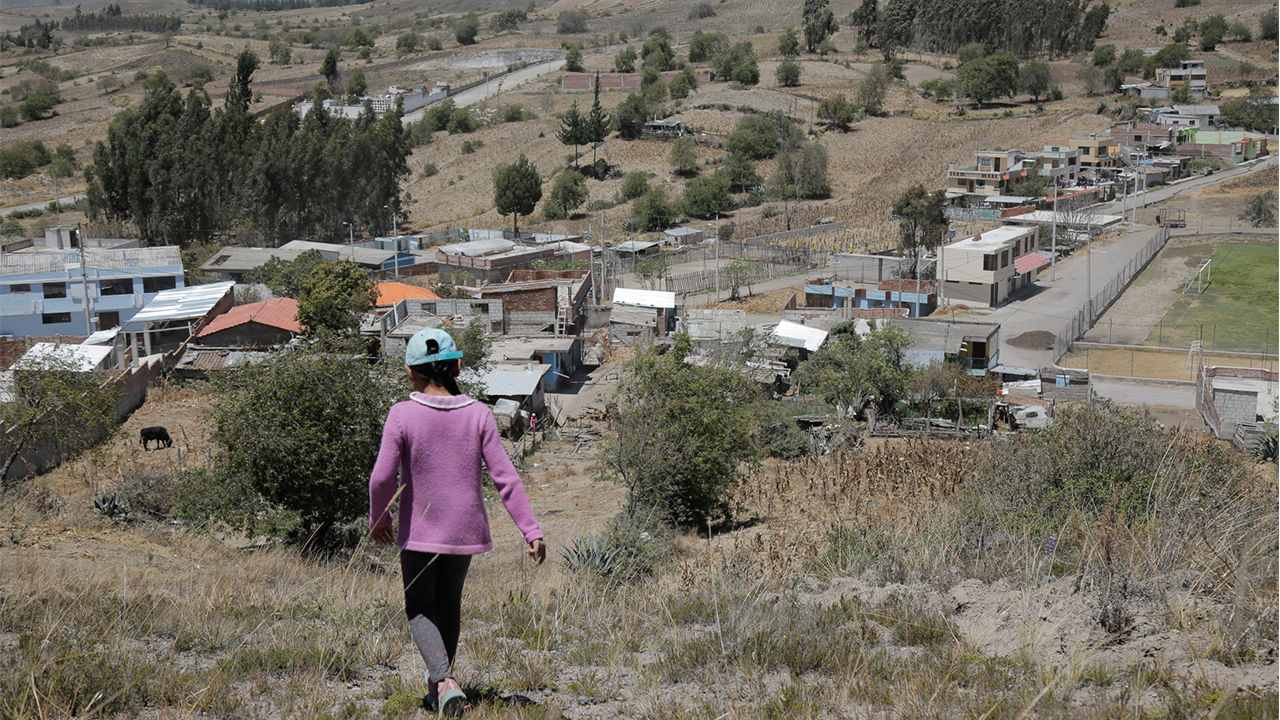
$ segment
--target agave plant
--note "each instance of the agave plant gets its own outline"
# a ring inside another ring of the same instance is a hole
[[[593,535],[575,537],[571,545],[562,550],[562,565],[571,572],[580,573],[584,572],[607,578],[616,570],[615,564],[621,550],[610,547],[608,541],[602,538],[598,539]]]
[[[622,221],[621,226],[624,231],[630,233],[637,233],[640,229],[640,224],[635,218],[627,218]]]
[[[119,499],[113,494],[109,496],[102,495],[93,499],[94,513],[118,522],[127,522],[132,518],[131,509],[127,501]]]

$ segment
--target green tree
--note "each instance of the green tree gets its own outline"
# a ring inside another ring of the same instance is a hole
[[[368,270],[349,260],[341,260],[319,263],[305,281],[299,294],[297,320],[312,335],[328,332],[343,333],[355,330],[362,314],[374,306],[376,299],[376,286]]]
[[[518,216],[531,214],[542,196],[541,181],[537,169],[522,152],[516,163],[500,166],[493,171],[494,191],[495,202],[500,215],[513,215],[513,233],[518,236]]]
[[[54,96],[43,90],[37,90],[30,93],[20,106],[20,114],[25,121],[30,122],[41,120],[50,115],[56,104]]]
[[[797,57],[801,52],[801,47],[799,38],[795,27],[787,27],[779,36],[777,49],[779,53],[785,57]]]
[[[1032,102],[1038,102],[1040,97],[1048,92],[1052,81],[1051,71],[1047,63],[1028,59],[1022,66],[1019,76],[1019,88],[1023,93],[1032,96]]]
[[[861,0],[859,7],[848,15],[846,24],[857,29],[857,38],[863,43],[871,43],[875,37],[878,15],[878,0]]]
[[[1210,52],[1214,50],[1218,44],[1222,42],[1229,28],[1228,24],[1223,15],[1218,14],[1209,17],[1199,24],[1200,38],[1200,50]]]
[[[615,54],[614,63],[615,72],[623,73],[631,73],[635,72],[636,66],[637,54],[633,47],[629,45],[622,50]]]
[[[635,264],[631,272],[642,284],[650,289],[657,289],[659,283],[669,275],[669,267],[661,257],[651,257]]]
[[[648,184],[649,174],[642,171],[636,171],[628,174],[624,179],[620,188],[620,193],[624,201],[643,196],[648,192],[649,186]]]
[[[686,98],[692,92],[697,91],[698,83],[695,73],[691,67],[686,66],[671,81],[668,86],[669,95],[673,100]]]
[[[700,218],[710,218],[719,213],[726,213],[733,209],[733,201],[729,192],[729,180],[717,174],[710,177],[690,180],[685,186],[683,198],[684,209],[687,214]]]
[[[415,53],[422,45],[422,37],[416,33],[411,31],[397,36],[396,50],[399,55],[409,55]]]
[[[339,72],[340,49],[336,47],[332,47],[326,53],[321,65],[320,73],[325,79],[331,89],[336,88]]]
[[[676,349],[661,356],[652,351],[643,351],[632,365],[615,398],[613,408],[616,437],[603,448],[600,460],[627,489],[627,513],[634,517],[654,515],[674,525],[696,528],[706,526],[709,521],[730,517],[729,494],[744,470],[744,463],[756,455],[750,432],[756,390],[734,367],[697,367],[683,363],[691,344],[686,335],[676,337]]]
[[[361,69],[357,68],[352,70],[347,81],[346,94],[349,96],[360,97],[366,94],[367,88],[367,81],[365,75]]]
[[[795,147],[787,147],[779,153],[774,175],[769,182],[768,195],[782,204],[787,230],[791,229],[802,200],[829,197],[831,192],[827,171],[827,152],[821,144],[814,140]]]
[[[775,74],[777,82],[781,87],[798,87],[801,83],[801,65],[792,58],[786,58],[778,67]]]
[[[669,157],[669,161],[675,168],[676,173],[683,176],[692,176],[698,173],[698,160],[694,148],[694,142],[686,136],[673,141]]]
[[[772,157],[784,146],[797,144],[801,138],[790,119],[780,113],[772,113],[763,115],[748,115],[739,119],[734,131],[726,140],[726,147],[730,153],[741,154],[753,160],[764,160]]]
[[[716,55],[729,49],[729,41],[727,35],[721,32],[715,32],[707,33],[697,29],[690,40],[688,59],[690,63],[708,62]]]
[[[917,8],[915,0],[888,0],[878,15],[875,42],[886,62],[892,60],[899,49],[910,46],[914,37],[914,28]]]
[[[1277,192],[1273,190],[1268,190],[1251,196],[1238,216],[1240,220],[1250,222],[1253,227],[1260,227],[1273,228],[1277,226]]]
[[[1048,195],[1047,189],[1052,179],[1047,176],[1041,175],[1039,164],[1032,164],[1029,173],[1024,180],[1010,184],[1006,194],[1016,197],[1044,197]]]
[[[271,59],[274,64],[285,65],[289,64],[292,54],[290,46],[278,37],[272,39],[268,46],[268,53]]]
[[[1270,128],[1280,124],[1280,109],[1260,88],[1252,89],[1249,97],[1235,98],[1219,106],[1221,114],[1218,125],[1225,127],[1238,127],[1255,132],[1268,132]]]
[[[581,45],[576,43],[570,43],[566,41],[563,45],[566,51],[565,58],[565,69],[570,72],[583,72],[584,68],[582,64],[583,58],[583,54]]]
[[[600,89],[599,72],[595,79],[592,108],[583,122],[583,133],[584,141],[592,146],[593,154],[593,166],[596,161],[596,149],[607,139],[611,125],[611,118],[603,111],[600,99]]]
[[[736,192],[745,192],[754,190],[763,183],[755,164],[747,155],[740,153],[731,153],[716,171],[716,175],[725,178],[731,191]]]
[[[1019,67],[1017,57],[1007,51],[1002,51],[969,62],[959,67],[957,77],[964,95],[972,99],[980,106],[994,98],[1003,96],[1012,97],[1018,89]]]
[[[466,46],[475,44],[477,35],[479,31],[479,22],[478,17],[474,11],[469,13],[457,22],[454,27],[455,35],[455,40],[461,45]]]
[[[883,103],[892,80],[887,67],[881,63],[874,63],[868,75],[860,82],[857,98],[857,104],[862,107],[865,114],[875,116],[882,115],[884,111]]]
[[[577,146],[588,143],[586,121],[579,112],[576,99],[569,109],[562,118],[561,127],[557,132],[557,137],[563,145],[574,147],[573,158],[573,165],[576,169],[578,156]]]
[[[1182,43],[1174,42],[1165,45],[1153,55],[1146,58],[1143,68],[1143,77],[1149,79],[1154,78],[1156,69],[1161,68],[1178,68],[1181,62],[1190,58],[1190,49]]]
[[[490,21],[490,28],[493,32],[498,33],[512,31],[516,30],[520,24],[526,21],[528,17],[527,13],[524,9],[518,8],[512,8],[496,14]]]
[[[858,122],[860,118],[857,112],[857,107],[846,99],[844,95],[838,95],[834,98],[824,98],[819,102],[818,117],[829,125],[846,132],[854,122]]]
[[[4,400],[0,401],[0,432],[4,433],[6,450],[0,470],[0,489],[6,489],[22,478],[9,478],[14,464],[23,453],[48,450],[55,465],[77,452],[103,443],[110,439],[116,426],[115,403],[118,396],[113,385],[103,386],[105,377],[97,373],[84,371],[68,346],[56,345],[48,353],[26,355],[11,367],[11,380]],[[29,473],[38,468],[28,468]]]
[[[839,414],[854,417],[870,405],[882,413],[892,412],[895,404],[906,395],[912,372],[905,355],[912,338],[895,324],[872,321],[872,328],[864,335],[859,335],[856,321],[846,321],[833,326],[826,342],[809,360],[801,364],[792,374],[792,383],[803,392],[816,394],[837,408]]]
[[[1126,75],[1142,74],[1146,57],[1140,48],[1126,48],[1117,62],[1117,67]]]
[[[730,293],[729,300],[734,301],[741,299],[740,290],[745,285],[748,289],[748,297],[752,294],[750,286],[754,272],[755,262],[746,258],[739,258],[727,264],[724,269],[724,276]]]
[[[987,49],[984,43],[980,42],[973,42],[960,47],[957,53],[957,66],[963,66],[969,63],[983,58],[987,56]]]
[[[675,52],[671,45],[671,38],[665,28],[657,28],[652,31],[642,47],[640,54],[646,69],[653,68],[661,72],[674,69],[675,65]]]
[[[589,16],[585,12],[578,10],[568,10],[560,13],[557,19],[556,33],[561,35],[568,34],[575,34],[587,32]]]
[[[634,202],[632,208],[632,217],[637,223],[641,232],[651,232],[666,229],[676,224],[676,209],[671,202],[664,188],[657,186],[652,186],[645,194]]]
[[[10,105],[0,107],[0,128],[10,128],[15,127],[20,124],[18,109]]]
[[[1093,52],[1092,59],[1093,65],[1103,67],[1110,65],[1116,61],[1116,46],[1112,44],[1097,45]]]
[[[559,174],[543,205],[543,216],[548,219],[565,219],[587,199],[588,195],[584,175],[572,169],[566,169]]]
[[[1258,40],[1276,40],[1280,35],[1280,13],[1275,6],[1264,11],[1259,20],[1259,29]]]
[[[817,51],[818,46],[839,28],[832,12],[827,8],[828,0],[804,0],[802,16],[803,31],[808,52],[813,53]]]
[[[613,119],[615,129],[622,138],[633,139],[640,137],[643,125],[648,121],[649,108],[642,95],[632,92],[615,109]]]
[[[368,504],[368,478],[378,453],[383,423],[392,401],[409,390],[402,373],[388,367],[383,378],[371,370],[361,344],[353,341],[342,343],[328,341],[298,348],[265,362],[244,365],[221,378],[222,391],[213,411],[214,437],[222,450],[208,504],[233,505],[223,517],[233,528],[253,533],[289,531],[305,547],[319,549],[343,544],[336,527],[366,515]],[[264,517],[288,515],[293,521],[264,529]]]
[[[306,250],[290,260],[284,260],[276,256],[270,257],[268,261],[248,273],[245,277],[246,282],[253,284],[262,284],[267,286],[273,294],[280,297],[299,298],[307,281],[317,267],[327,262],[322,254],[317,250]]]
[[[934,248],[940,241],[942,232],[949,226],[949,219],[943,211],[946,202],[945,191],[939,189],[931,193],[918,183],[906,191],[895,200],[891,211],[900,218],[899,246],[902,256],[912,258],[911,272],[914,279],[916,262],[921,254]]]

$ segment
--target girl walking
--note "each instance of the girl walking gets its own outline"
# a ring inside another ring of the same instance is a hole
[[[407,615],[411,633],[425,663],[429,705],[434,701],[441,715],[457,718],[467,706],[466,697],[452,673],[460,631],[461,596],[472,555],[493,549],[481,491],[482,467],[486,467],[507,511],[528,544],[527,553],[540,565],[546,553],[543,535],[532,513],[521,481],[500,442],[496,423],[488,407],[461,393],[456,383],[463,356],[447,332],[429,327],[413,335],[406,350],[406,368],[415,389],[408,400],[392,406],[386,421],[379,454],[370,479],[370,528],[375,542],[399,545]],[[402,488],[396,529],[389,509],[399,484]]]

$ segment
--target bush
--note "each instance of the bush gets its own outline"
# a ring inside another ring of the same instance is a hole
[[[798,428],[794,420],[787,419],[761,429],[760,436],[763,445],[769,456],[786,460],[793,460],[807,454],[811,448],[808,435]]]
[[[12,106],[4,106],[0,108],[0,128],[11,128],[17,126],[20,122],[18,110]]]
[[[51,163],[52,155],[42,141],[35,140],[21,143],[12,147],[0,149],[0,175],[6,178],[14,179],[26,177],[37,169]]]
[[[789,57],[779,64],[775,74],[778,85],[785,87],[798,87],[800,84],[801,72],[801,66],[793,59]]]
[[[519,122],[525,120],[525,112],[523,106],[517,103],[513,103],[504,106],[501,115],[502,121],[507,123],[514,122]]]
[[[681,72],[672,79],[668,86],[668,93],[673,100],[678,100],[686,98],[690,93],[696,91],[698,84],[696,77],[691,67],[685,67]]]
[[[697,20],[713,16],[717,13],[711,3],[704,0],[696,4],[689,12],[687,16],[687,20]]]
[[[449,120],[445,128],[449,134],[461,134],[474,132],[478,125],[476,119],[469,107],[460,107],[452,110],[449,116]]]
[[[651,232],[665,229],[676,225],[676,209],[663,188],[655,186],[649,189],[644,196],[636,200],[632,209],[632,219],[636,221],[641,232]]]
[[[558,17],[556,27],[557,34],[574,34],[583,33],[588,30],[588,22],[589,16],[584,12],[577,10],[569,10],[561,13]]]
[[[549,219],[565,219],[585,201],[588,196],[584,175],[572,169],[567,169],[560,173],[542,205],[544,218]]]
[[[649,189],[648,180],[650,176],[647,172],[637,171],[628,174],[621,185],[620,194],[623,200],[628,200],[645,195]]]
[[[483,140],[479,139],[476,140],[464,141],[461,146],[460,150],[461,154],[473,154],[478,149],[483,146]]]
[[[433,163],[429,162],[424,165],[422,171],[422,177],[427,178],[432,177],[439,173],[438,167]]]
[[[29,94],[20,107],[20,113],[23,119],[29,122],[36,121],[43,119],[51,113],[56,103],[55,96],[43,90],[38,90]]]
[[[684,210],[689,215],[700,218],[710,218],[719,213],[725,213],[733,209],[733,203],[729,193],[729,180],[722,176],[716,175],[709,178],[697,178],[686,183],[683,199]]]

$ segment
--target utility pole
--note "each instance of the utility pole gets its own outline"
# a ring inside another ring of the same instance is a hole
[[[349,227],[349,244],[352,263],[355,259],[354,252],[353,227],[353,223],[344,221],[343,224]]]
[[[1093,298],[1091,290],[1091,236],[1091,216],[1087,223],[1086,236],[1087,240],[1086,261],[1086,286],[1087,302],[1086,306],[1087,310],[1087,323],[1090,328],[1093,323]]]
[[[1058,187],[1055,181],[1054,187],[1053,208],[1053,218],[1051,236],[1051,241],[1052,245],[1051,250],[1051,281],[1056,280],[1056,229],[1058,216],[1057,210]]]
[[[393,240],[395,244],[395,249],[396,255],[394,259],[394,276],[397,282],[399,275],[398,270],[400,262],[399,258],[400,246],[397,228],[397,220],[395,210],[388,205],[384,205],[385,209],[391,210],[391,215],[393,223]]]
[[[720,262],[719,258],[720,252],[719,227],[719,218],[717,211],[715,220],[716,240],[716,257],[715,280],[715,301],[719,303],[720,273]]]
[[[79,249],[80,266],[82,277],[82,287],[83,295],[82,306],[84,310],[86,325],[86,335],[91,335],[94,331],[94,327],[92,319],[92,310],[91,306],[92,302],[91,293],[87,273],[84,242],[80,235],[80,225],[78,222],[75,236]]]
[[[598,305],[597,294],[594,281],[591,282],[591,305]],[[593,241],[594,235],[592,231],[591,219],[589,218],[588,237],[589,244]],[[588,263],[592,270],[591,275],[594,275],[594,262],[592,261]]]

